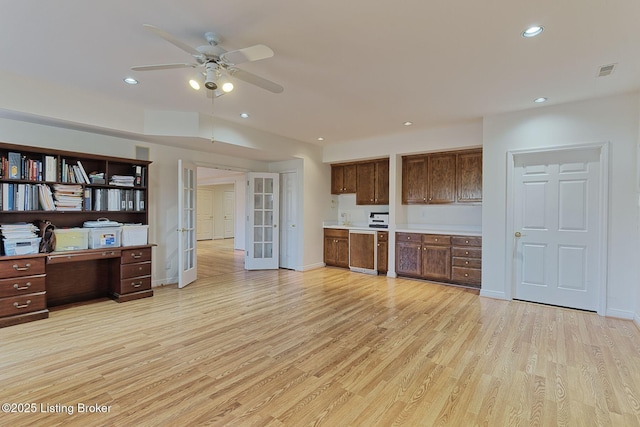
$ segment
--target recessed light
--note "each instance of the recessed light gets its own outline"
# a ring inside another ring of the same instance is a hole
[[[322,137],[318,137],[317,140],[320,141],[324,141],[324,138]]]
[[[410,126],[414,123],[410,121],[406,121],[402,124],[405,126]]]
[[[241,118],[245,119],[249,117],[249,114],[247,113],[241,113],[240,116]]]
[[[190,79],[192,80],[189,80],[189,85],[195,90],[200,90],[200,85],[198,81],[194,79]]]
[[[523,31],[522,36],[526,38],[531,38],[536,36],[540,34],[544,29],[542,26],[532,26]]]
[[[123,79],[124,82],[130,85],[135,85],[139,83],[137,80],[131,77],[127,77]]]
[[[540,97],[533,100],[535,101],[533,102],[538,103],[543,103],[547,101],[549,99],[545,97]]]

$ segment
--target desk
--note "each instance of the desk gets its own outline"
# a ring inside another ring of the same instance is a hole
[[[51,307],[106,297],[112,297],[117,303],[152,296],[151,281],[151,249],[153,244],[109,249],[97,249],[16,256],[0,257],[0,327],[46,318]]]

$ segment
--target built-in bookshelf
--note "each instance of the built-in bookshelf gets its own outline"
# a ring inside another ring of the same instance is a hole
[[[116,222],[148,224],[148,199],[147,178],[149,161],[97,155],[4,143],[0,143],[0,223],[29,222],[40,220],[49,220],[58,227],[82,226],[83,222],[105,217]]]

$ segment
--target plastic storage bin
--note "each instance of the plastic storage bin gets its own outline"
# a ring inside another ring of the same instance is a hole
[[[74,250],[84,250],[88,248],[88,230],[81,228],[57,229],[54,230],[56,241],[54,252]]]
[[[88,228],[89,232],[89,248],[106,248],[121,247],[121,231],[122,227],[100,227],[98,228]]]
[[[33,238],[7,238],[3,239],[4,249],[5,255],[16,255],[37,254],[39,251],[39,245],[41,238],[39,237],[35,237]]]
[[[122,228],[122,246],[127,246],[146,245],[148,242],[148,225],[129,224],[125,224]]]

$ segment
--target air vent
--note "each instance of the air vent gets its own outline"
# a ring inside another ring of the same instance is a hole
[[[605,77],[610,75],[613,73],[614,69],[617,64],[608,64],[610,65],[605,65],[600,67],[598,72],[597,77]]]

